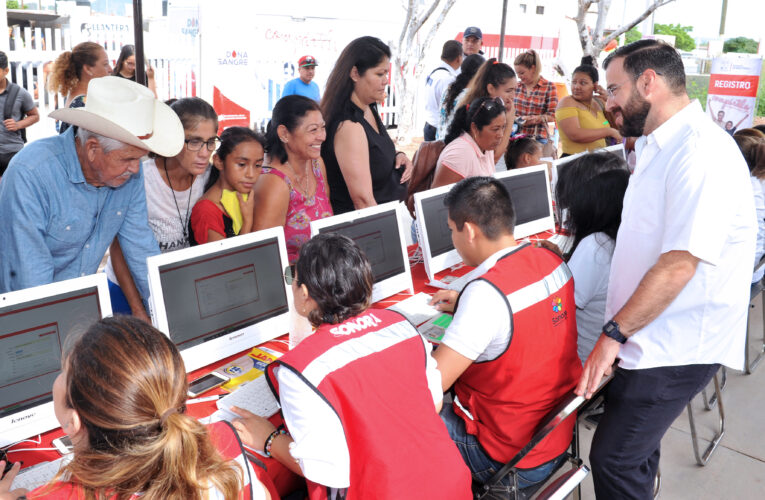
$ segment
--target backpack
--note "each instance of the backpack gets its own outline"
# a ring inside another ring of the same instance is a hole
[[[3,112],[4,120],[12,118],[12,114],[13,106],[18,95],[21,89],[20,86],[8,80],[7,85],[7,90],[8,94],[6,98]],[[27,143],[26,129],[20,129],[18,132],[24,143]]]
[[[405,202],[410,213],[414,218],[414,201],[413,197],[415,193],[430,189],[433,180],[438,159],[445,146],[444,140],[428,141],[421,143],[413,159],[413,170],[412,175],[408,183],[408,187]]]

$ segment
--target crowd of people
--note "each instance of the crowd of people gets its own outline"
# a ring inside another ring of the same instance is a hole
[[[377,109],[385,94],[392,52],[381,40],[366,35],[351,42],[341,53],[320,99],[309,84],[317,61],[304,56],[295,93],[278,100],[265,136],[245,127],[229,127],[219,135],[216,111],[199,97],[160,102],[150,88],[135,83],[135,56],[127,48],[112,76],[101,46],[83,43],[59,58],[53,82],[68,104],[50,115],[61,122],[61,134],[34,142],[15,154],[0,183],[0,294],[93,273],[109,249],[108,279],[115,317],[96,322],[66,353],[52,392],[57,419],[74,443],[74,455],[52,482],[32,492],[10,491],[17,464],[0,481],[0,500],[24,498],[269,499],[279,495],[265,470],[248,461],[246,447],[256,449],[306,480],[309,498],[471,498],[471,481],[486,482],[525,445],[543,418],[570,391],[590,398],[603,376],[615,369],[590,454],[597,498],[652,498],[662,436],[692,397],[704,387],[721,365],[742,368],[747,310],[752,271],[765,251],[765,134],[757,129],[737,130],[732,138],[686,95],[683,62],[674,47],[646,39],[617,49],[604,62],[608,86],[603,90],[591,65],[575,69],[571,95],[559,100],[554,85],[540,75],[541,63],[534,50],[519,55],[512,66],[482,57],[482,30],[469,26],[462,41],[445,43],[439,68],[429,75],[428,88],[443,94],[429,101],[425,133],[445,141],[430,187],[454,184],[444,201],[453,244],[465,263],[480,272],[461,292],[441,290],[431,303],[454,317],[435,350],[400,314],[372,307],[372,269],[362,250],[349,238],[332,234],[310,238],[309,221],[404,198],[414,165],[389,136]],[[283,277],[292,290],[295,311],[313,325],[315,332],[267,368],[267,374],[281,405],[283,427],[237,408],[237,421],[204,426],[185,414],[187,383],[183,361],[171,341],[148,324],[146,257],[276,226],[283,226],[290,264]],[[546,125],[556,117],[566,155],[602,147],[607,139],[637,138],[634,174],[623,159],[606,152],[577,157],[561,173],[555,193],[573,242],[567,254],[551,244],[529,244],[514,239],[516,208],[505,186],[492,176],[500,160],[510,169],[534,165],[549,152],[551,135]],[[503,477],[505,487],[532,488],[546,480],[565,458],[575,421],[569,418],[517,464],[516,477]]]

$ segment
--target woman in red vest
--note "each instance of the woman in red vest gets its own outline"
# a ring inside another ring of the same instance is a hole
[[[63,361],[62,371],[53,384],[53,401],[56,417],[74,444],[72,459],[64,465],[53,481],[25,494],[24,490],[8,491],[19,465],[0,482],[0,498],[63,500],[69,499],[152,500],[242,500],[269,499],[270,495],[256,477],[256,472],[244,456],[244,451],[232,426],[224,421],[204,426],[194,418],[184,414],[188,387],[184,363],[171,339],[142,321],[126,315],[98,321],[82,335]],[[0,460],[0,472],[5,464]]]
[[[344,235],[317,235],[302,246],[295,268],[285,270],[285,278],[292,287],[295,310],[318,329],[294,349],[268,367],[269,381],[281,405],[288,430],[276,428],[266,420],[243,411],[238,412],[245,418],[234,422],[245,443],[266,453],[307,478],[310,499],[336,498],[413,499],[429,498],[450,499],[471,498],[470,475],[438,414],[442,401],[440,375],[430,354],[430,346],[406,319],[392,311],[369,308],[373,281],[369,262],[356,244]]]

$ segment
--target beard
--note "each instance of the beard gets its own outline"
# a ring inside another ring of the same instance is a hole
[[[611,111],[616,115],[620,115],[621,120],[617,119],[618,128],[623,137],[641,137],[644,133],[644,129],[647,117],[651,109],[651,104],[640,95],[634,87],[628,103],[623,107],[617,107]]]

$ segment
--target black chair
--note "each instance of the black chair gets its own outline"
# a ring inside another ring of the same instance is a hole
[[[522,489],[518,488],[517,464],[542,440],[570,416],[575,414],[590,401],[572,392],[565,396],[542,420],[528,443],[508,462],[485,483],[474,481],[473,490],[475,499],[510,499],[519,500],[533,498],[539,500],[563,499],[574,491],[590,472],[579,456],[578,436],[575,428],[571,447],[556,469],[547,480],[537,485]],[[613,372],[608,376],[603,378],[593,398],[601,392],[613,376]],[[512,479],[510,487],[499,482],[509,474]],[[562,475],[557,473],[567,464],[572,467]]]

